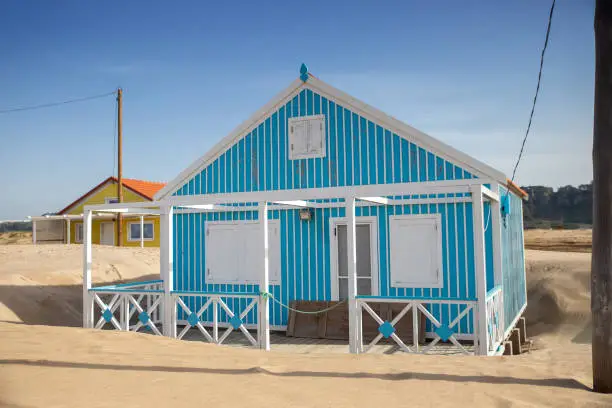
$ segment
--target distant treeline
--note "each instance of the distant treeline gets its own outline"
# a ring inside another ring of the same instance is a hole
[[[577,228],[591,226],[593,217],[592,212],[593,199],[592,196],[592,181],[591,183],[577,186],[567,186],[561,187],[555,192],[553,188],[544,186],[530,186],[522,187],[529,195],[528,201],[524,203],[524,223],[526,228]]]
[[[30,221],[9,221],[5,222],[0,222],[0,233],[6,232],[19,231],[31,231],[32,225]]]

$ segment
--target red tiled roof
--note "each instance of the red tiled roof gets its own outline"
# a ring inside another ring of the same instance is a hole
[[[134,179],[128,179],[124,178],[122,181],[125,186],[133,190],[141,195],[146,198],[152,201],[155,194],[167,184],[163,182],[157,182],[149,181]],[[113,177],[114,181],[118,182],[117,178]]]
[[[123,178],[122,181],[123,185],[128,189],[140,195],[147,200],[153,201],[153,196],[167,184],[163,182],[156,182],[134,179],[129,179]],[[100,187],[111,181],[117,184],[118,179],[113,176],[107,178],[64,208],[57,214],[63,214],[82,200],[89,196]]]

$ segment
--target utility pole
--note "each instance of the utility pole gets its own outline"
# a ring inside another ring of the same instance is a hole
[[[596,61],[595,66],[595,89],[593,143],[593,213],[591,286],[592,342],[593,387],[595,392],[612,393],[612,0],[597,0],[596,4],[594,24]]]
[[[117,177],[118,181],[117,186],[118,190],[117,195],[118,201],[119,203],[123,202],[123,198],[122,167],[122,89],[118,87],[117,94],[117,110],[118,118],[117,116],[118,148],[118,175]],[[122,247],[122,217],[121,213],[117,213],[117,245]]]

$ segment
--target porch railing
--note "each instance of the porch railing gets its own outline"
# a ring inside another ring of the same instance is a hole
[[[503,292],[501,286],[497,286],[489,291],[486,296],[487,336],[487,349],[489,355],[493,355],[498,354],[500,347],[504,340],[504,330],[505,326],[503,300]]]
[[[92,326],[98,329],[109,327],[124,331],[138,331],[147,330],[157,335],[162,335],[164,308],[169,306],[173,311],[170,327],[178,328],[172,336],[181,339],[194,327],[209,343],[222,344],[233,331],[240,331],[252,346],[260,346],[262,331],[258,323],[255,336],[248,331],[246,323],[248,317],[262,301],[268,301],[258,292],[217,292],[171,291],[169,298],[164,294],[162,280],[154,280],[96,287],[89,289],[94,305],[99,313],[97,322]],[[478,303],[476,299],[406,297],[357,296],[356,303],[359,311],[357,315],[358,345],[360,352],[368,352],[384,338],[393,340],[403,352],[424,354],[429,352],[440,342],[451,342],[462,354],[474,354],[478,348]],[[495,287],[486,295],[487,336],[487,355],[498,354],[504,337],[503,293],[501,287]],[[407,345],[397,333],[397,324],[407,316],[412,316],[412,343]],[[376,323],[378,332],[368,345],[364,345],[363,317],[365,311]],[[399,304],[403,306],[393,317],[386,320],[377,313],[373,305],[383,303]],[[427,331],[428,340],[423,341],[420,335]],[[449,307],[448,313],[441,313],[442,306]],[[181,313],[185,318],[178,321],[177,312]],[[474,346],[473,351],[468,348],[470,341]],[[454,313],[449,313],[452,305]]]
[[[458,324],[465,318],[471,318],[471,323],[473,328],[477,327],[476,299],[430,298],[385,297],[375,296],[357,296],[358,317],[359,345],[360,352],[367,352],[383,338],[391,339],[404,351],[408,353],[417,353],[424,354],[428,352],[440,341],[450,341],[464,354],[475,354],[462,345],[455,336]],[[406,305],[391,321],[385,321],[369,306],[376,303],[396,303]],[[452,321],[446,322],[441,321],[430,312],[426,306],[434,304],[445,305],[457,305],[458,313]],[[364,310],[378,323],[378,334],[366,347],[363,343],[364,339],[362,316]],[[411,345],[407,345],[396,332],[396,325],[407,313],[412,313],[412,337],[413,341]],[[429,343],[420,344],[419,334],[422,329],[419,313],[425,316],[432,326],[434,338]],[[475,330],[470,337],[476,349],[477,337]]]
[[[260,331],[258,325],[257,330],[257,339],[252,336],[245,326],[245,319],[260,301],[260,292],[208,292],[186,291],[171,291],[175,307],[184,313],[186,323],[182,330],[177,334],[177,339],[182,339],[191,328],[196,328],[209,343],[222,344],[233,330],[240,330],[250,343],[254,346],[258,346]],[[238,311],[233,310],[228,304],[228,299],[248,299],[245,307]],[[198,298],[202,300],[202,306],[198,307],[197,302],[185,302],[182,298],[190,298],[194,300]],[[221,309],[225,314],[227,318],[225,323],[220,321]],[[209,310],[213,312],[210,320],[202,316]],[[225,331],[219,336],[220,322],[225,327]],[[212,325],[211,333],[206,329],[205,325]],[[175,324],[180,323],[176,320]]]
[[[163,282],[159,280],[152,280],[90,288],[89,293],[93,296],[94,306],[98,307],[100,316],[93,328],[100,329],[107,325],[123,331],[138,331],[142,329],[147,329],[158,335],[163,335],[159,329],[163,312]]]

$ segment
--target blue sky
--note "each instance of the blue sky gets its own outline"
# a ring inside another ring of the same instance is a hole
[[[510,175],[526,126],[535,87],[550,0],[495,1],[292,1],[243,2],[159,1],[2,1],[0,5],[0,110],[107,93],[120,86],[124,89],[124,177],[169,181],[297,77],[300,63],[306,62],[315,76]],[[59,209],[113,172],[114,100],[109,98],[46,109],[0,115],[0,219],[17,219]],[[557,4],[534,123],[517,179],[520,184],[564,185],[586,183],[592,179],[591,156],[594,63],[593,0],[559,0]]]

